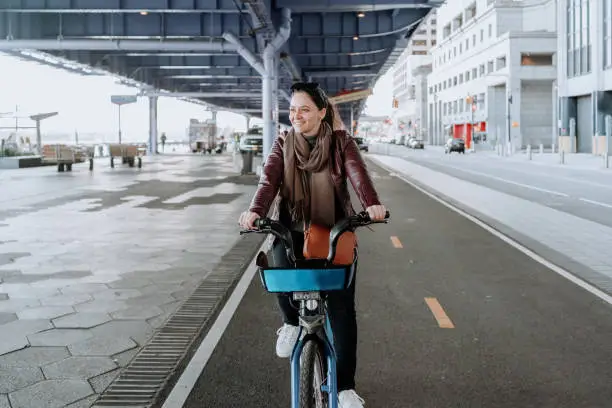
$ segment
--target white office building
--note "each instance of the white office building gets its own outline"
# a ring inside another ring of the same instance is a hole
[[[484,148],[491,148],[498,144],[516,149],[527,145],[538,146],[542,144],[549,146],[556,141],[556,96],[553,91],[557,73],[556,63],[557,39],[556,0],[450,0],[438,9],[438,44],[431,50],[433,69],[428,78],[428,91],[429,129],[434,144],[442,144],[450,137],[464,138],[470,148],[473,139]]]
[[[559,143],[561,148],[568,152],[603,154],[606,147],[606,132],[605,119],[607,115],[612,115],[612,0],[559,0],[558,9],[558,25],[559,29],[558,46]]]
[[[414,136],[427,140],[427,76],[431,71],[431,56],[429,51],[436,43],[436,12],[434,8],[420,24],[411,38],[409,44],[393,67],[393,85],[394,107],[392,118],[395,137],[404,136]]]

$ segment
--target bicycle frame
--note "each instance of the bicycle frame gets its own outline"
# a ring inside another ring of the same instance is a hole
[[[338,391],[337,386],[336,355],[335,349],[333,345],[333,336],[330,321],[326,312],[324,315],[325,320],[324,329],[325,336],[321,339],[317,336],[324,344],[324,356],[327,360],[327,385],[322,386],[322,391],[328,394],[329,408],[338,408]],[[301,336],[304,328],[300,327],[299,339],[294,348],[291,359],[291,382],[292,408],[299,408],[300,382],[300,359],[303,348],[307,340],[316,335],[316,333],[309,333],[303,339]]]

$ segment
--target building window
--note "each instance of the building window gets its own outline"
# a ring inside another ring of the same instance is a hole
[[[469,39],[466,39],[465,44],[465,48],[467,52],[469,49]]]
[[[465,74],[465,80],[466,82],[470,81],[470,71],[466,71]]]
[[[476,34],[473,34],[472,43],[473,46],[476,46]]]
[[[477,68],[473,68],[472,71],[472,79],[476,79],[478,76],[478,72]]]
[[[590,18],[589,14],[590,8],[590,0],[568,0],[568,7],[566,11],[567,35],[567,76],[571,77],[586,74],[591,71],[591,60],[592,50],[589,26],[590,22]]]
[[[432,47],[437,45],[437,40],[435,39],[434,38],[431,42]]]
[[[497,70],[500,70],[505,68],[506,66],[506,57],[504,56],[502,57],[498,57],[496,63],[497,61]]]
[[[427,55],[427,51],[423,50],[413,50],[412,55]]]
[[[413,46],[426,46],[427,44],[427,40],[412,40]]]
[[[485,64],[481,64],[479,68],[480,76],[484,76],[485,74]]]
[[[603,4],[603,16],[604,24],[603,28],[604,36],[603,50],[604,57],[603,55],[604,68],[612,67],[612,3],[604,1]]]
[[[489,24],[488,29],[488,34],[489,38],[491,38],[493,34],[492,24]]]
[[[521,65],[528,66],[553,66],[553,54],[539,54],[525,53],[521,55]]]
[[[491,73],[493,72],[495,68],[494,67],[494,61],[492,60],[490,61],[488,61],[487,68],[487,74]]]
[[[481,29],[480,32],[480,41],[483,42],[484,40],[484,29]]]

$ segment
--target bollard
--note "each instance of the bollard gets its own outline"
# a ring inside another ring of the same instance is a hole
[[[553,155],[555,153],[555,149],[556,147],[554,143],[553,143],[551,147]]]
[[[241,174],[243,175],[248,174],[252,174],[253,172],[252,168],[253,162],[253,152],[251,151],[247,151],[242,153],[243,166],[242,169]]]
[[[604,168],[609,168],[609,156],[607,152],[604,152],[603,156],[604,162]]]
[[[540,144],[540,148],[539,151],[540,149],[539,153],[542,154],[544,153],[544,148],[543,144]]]
[[[528,160],[532,161],[532,150],[530,145],[528,145],[527,148],[527,152]]]
[[[560,163],[563,164],[565,163],[565,152],[564,150],[560,150]]]

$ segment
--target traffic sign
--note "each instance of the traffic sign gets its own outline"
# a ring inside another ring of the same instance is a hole
[[[111,101],[113,104],[122,105],[133,103],[137,102],[137,96],[135,95],[112,95],[111,97]]]

